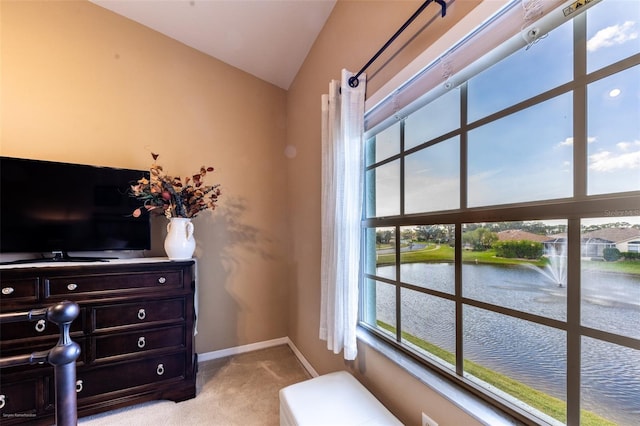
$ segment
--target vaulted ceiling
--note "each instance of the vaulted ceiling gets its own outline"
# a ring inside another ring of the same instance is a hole
[[[91,2],[148,27],[209,55],[284,89],[288,89],[333,8],[336,0],[90,0]]]

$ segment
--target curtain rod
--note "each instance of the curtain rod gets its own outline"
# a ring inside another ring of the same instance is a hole
[[[429,4],[435,1],[437,3],[441,6],[441,17],[446,16],[446,4],[444,0],[426,0],[416,11],[398,30],[382,47],[363,67],[356,75],[349,78],[348,83],[350,87],[354,88],[358,86],[359,82],[358,78],[390,45],[415,19]]]

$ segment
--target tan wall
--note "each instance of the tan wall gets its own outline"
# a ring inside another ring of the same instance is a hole
[[[320,119],[320,95],[327,92],[329,79],[339,79],[342,67],[357,72],[419,6],[423,1],[364,1],[338,0],[328,21],[312,49],[289,91],[287,99],[287,142],[297,147],[298,156],[288,162],[289,207],[292,231],[292,249],[289,336],[304,355],[319,373],[349,368],[407,425],[419,425],[423,410],[441,425],[470,425],[478,424],[461,410],[435,393],[367,345],[359,344],[358,360],[354,363],[345,363],[341,356],[326,350],[326,344],[318,339],[320,292],[320,257],[321,249],[320,226],[321,152]],[[372,94],[420,53],[440,34],[476,5],[477,1],[455,1],[448,10],[446,20],[437,19],[427,29],[416,35],[416,29],[422,28],[430,16],[439,14],[439,7],[434,3],[389,50],[392,55],[398,47],[406,44],[405,49],[383,68],[390,54],[383,55],[367,72],[371,76],[367,88],[367,96]],[[409,44],[408,39],[415,35]]]
[[[212,214],[205,213],[195,219],[199,281],[200,314],[196,348],[201,353],[286,336],[286,291],[287,267],[285,165],[284,149],[286,92],[140,25],[86,1],[20,1],[2,0],[0,12],[1,36],[1,96],[0,155],[109,166],[146,169],[151,163],[150,151],[160,153],[159,161],[170,174],[187,175],[195,173],[202,164],[215,166],[218,170],[207,178],[207,183],[220,182],[223,188],[222,206]],[[154,238],[154,252],[163,254],[161,238]],[[155,228],[164,229],[164,219],[157,218]]]

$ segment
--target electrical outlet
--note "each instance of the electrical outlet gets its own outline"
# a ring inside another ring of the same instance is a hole
[[[423,412],[422,415],[422,426],[438,426],[438,423],[436,422]]]

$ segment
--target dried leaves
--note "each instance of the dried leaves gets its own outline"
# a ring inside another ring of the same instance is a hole
[[[150,179],[142,178],[136,184],[131,186],[131,195],[143,202],[143,207],[134,210],[133,217],[140,217],[143,209],[153,213],[163,214],[168,218],[173,217],[194,218],[202,211],[209,210],[215,210],[219,198],[221,194],[220,184],[204,185],[205,174],[215,171],[213,167],[201,167],[199,173],[185,179],[184,184],[181,177],[174,177],[166,174],[161,166],[155,163],[160,154],[152,153],[153,163],[150,169]]]

